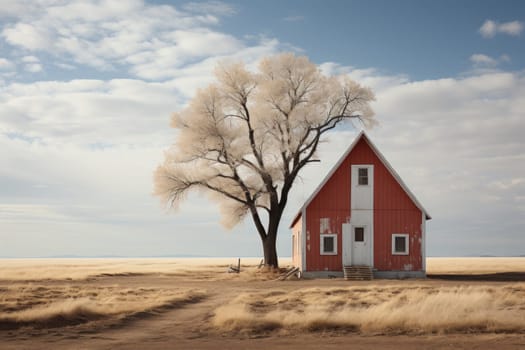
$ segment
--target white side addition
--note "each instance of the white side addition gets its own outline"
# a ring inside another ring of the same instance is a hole
[[[343,265],[360,265],[373,266],[373,212],[374,204],[373,200],[374,188],[374,166],[370,164],[365,164],[361,165],[351,165],[351,220],[350,225],[343,225]]]

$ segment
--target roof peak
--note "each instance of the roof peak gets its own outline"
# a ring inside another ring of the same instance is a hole
[[[372,150],[394,178],[417,207],[424,213],[427,220],[432,218],[401,178],[372,141],[364,129],[361,129],[347,149],[313,192],[308,198],[293,219],[291,225],[293,226],[305,209],[320,191],[341,165],[342,163],[352,151],[360,140],[363,138]]]

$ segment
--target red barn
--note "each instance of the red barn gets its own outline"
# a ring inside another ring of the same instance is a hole
[[[375,277],[388,278],[425,277],[425,225],[430,216],[365,133],[361,132],[293,219],[291,226],[292,232],[292,258],[294,266],[298,266],[304,275],[315,276],[343,275],[343,266],[369,266]]]

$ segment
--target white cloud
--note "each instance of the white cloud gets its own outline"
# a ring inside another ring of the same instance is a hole
[[[41,61],[35,56],[23,56],[21,60],[26,63],[38,63]]]
[[[224,47],[207,47],[208,55],[193,63],[187,64],[181,67],[182,63],[174,62],[177,57],[186,57],[185,49],[189,51],[194,50],[194,46],[205,46],[212,43],[205,37],[200,39],[194,33],[190,35],[195,37],[195,42],[189,43],[187,49],[176,47],[163,49],[158,51],[156,56],[152,53],[135,59],[135,57],[129,58],[135,60],[132,71],[136,76],[147,79],[164,79],[171,78],[175,81],[181,82],[182,81],[191,82],[191,89],[184,91],[186,95],[192,95],[195,88],[209,81],[215,67],[220,62],[224,60],[237,60],[245,62],[248,67],[253,67],[263,56],[274,54],[279,51],[281,44],[276,40],[263,40],[251,46],[246,47],[233,38],[224,37]],[[157,59],[149,60],[150,55]]]
[[[504,54],[500,56],[499,59],[502,62],[510,62],[511,60],[510,56],[506,54]]]
[[[488,38],[492,37],[496,34],[497,30],[497,23],[491,20],[486,20],[480,28],[479,30],[482,36],[486,38]]]
[[[36,73],[42,71],[43,69],[42,65],[38,63],[33,63],[29,64],[26,64],[24,67],[25,70],[32,73]]]
[[[15,66],[11,61],[5,58],[0,57],[0,71],[3,71],[12,70]]]
[[[218,23],[218,16],[225,16],[235,13],[234,8],[227,4],[216,1],[186,4],[182,12],[171,6],[165,5],[147,4],[141,1],[76,1],[42,4],[38,3],[22,5],[28,12],[19,10],[8,13],[16,20],[3,25],[2,35],[9,44],[34,52],[45,52],[60,58],[63,64],[78,64],[90,66],[102,70],[126,69],[140,77],[151,79],[164,79],[173,77],[175,72],[184,64],[213,55],[235,55],[238,51],[248,48],[243,42],[230,35],[211,30],[209,27]],[[30,68],[36,71],[36,65]]]
[[[172,83],[149,83],[138,80],[117,79],[108,81],[94,80],[75,80],[67,82],[48,81],[24,84],[14,83],[6,86],[0,93],[0,130],[34,139],[39,139],[48,144],[72,143],[77,145],[104,144],[155,144],[167,142],[162,136],[165,131],[169,116],[179,105],[178,94]]]
[[[222,16],[228,16],[236,14],[237,12],[236,8],[230,4],[220,1],[205,1],[201,2],[190,2],[183,5],[183,9],[187,11],[197,13],[212,14]]]
[[[482,75],[488,73],[495,73],[499,71],[499,66],[506,63],[510,62],[511,59],[509,55],[504,54],[497,57],[493,57],[483,54],[474,54],[469,57],[469,61],[472,63],[473,69],[470,73],[476,75]]]
[[[523,30],[524,27],[523,22],[517,21],[511,21],[513,22],[508,22],[500,24],[498,28],[498,31],[512,36],[516,36],[520,35]]]
[[[32,24],[24,23],[18,23],[14,25],[6,27],[2,32],[2,35],[9,44],[22,47],[31,50],[45,50],[53,46],[51,35],[46,28],[38,28]]]
[[[62,69],[67,70],[73,70],[77,67],[75,66],[70,64],[58,62],[54,62],[54,65]]]
[[[21,58],[21,61],[25,63],[24,68],[24,70],[28,72],[35,73],[42,71],[43,69],[42,65],[40,64],[40,60],[35,56],[25,56]]]
[[[0,17],[7,17],[5,18],[24,16],[37,12],[41,11],[42,7],[46,5],[49,1],[45,1],[23,0],[15,0],[17,1],[9,0],[0,0]]]
[[[482,65],[495,66],[499,63],[498,62],[497,60],[491,57],[484,54],[474,54],[469,57],[470,61],[476,65]]]
[[[170,45],[161,45],[157,48],[144,52],[129,56],[126,60],[133,65],[132,72],[141,78],[152,79],[163,79],[177,76],[181,70],[181,67],[187,62],[198,58],[203,59],[209,57],[217,57],[221,55],[226,55],[243,50],[243,44],[238,40],[232,36],[207,30],[194,30],[190,31],[182,30],[178,30],[166,34],[163,39],[174,44]],[[219,46],[215,43],[221,43]]]
[[[498,33],[506,34],[512,36],[519,36],[523,30],[524,27],[523,22],[517,21],[513,21],[501,23],[491,20],[486,20],[480,28],[479,31],[481,35],[485,38],[490,38],[494,37]]]
[[[404,75],[385,75],[373,68],[360,69],[350,66],[345,66],[332,62],[325,62],[319,66],[324,75],[345,75],[365,86],[372,88],[376,93],[385,89],[408,82],[408,77]]]

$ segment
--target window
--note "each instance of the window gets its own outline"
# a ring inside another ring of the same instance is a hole
[[[364,227],[355,227],[354,230],[354,241],[357,242],[364,242]]]
[[[335,234],[321,234],[320,237],[320,254],[323,255],[337,255],[337,235]]]
[[[409,235],[407,234],[393,234],[392,237],[392,254],[395,255],[408,255],[409,253]]]
[[[358,168],[358,184],[361,185],[368,185],[368,168]]]

